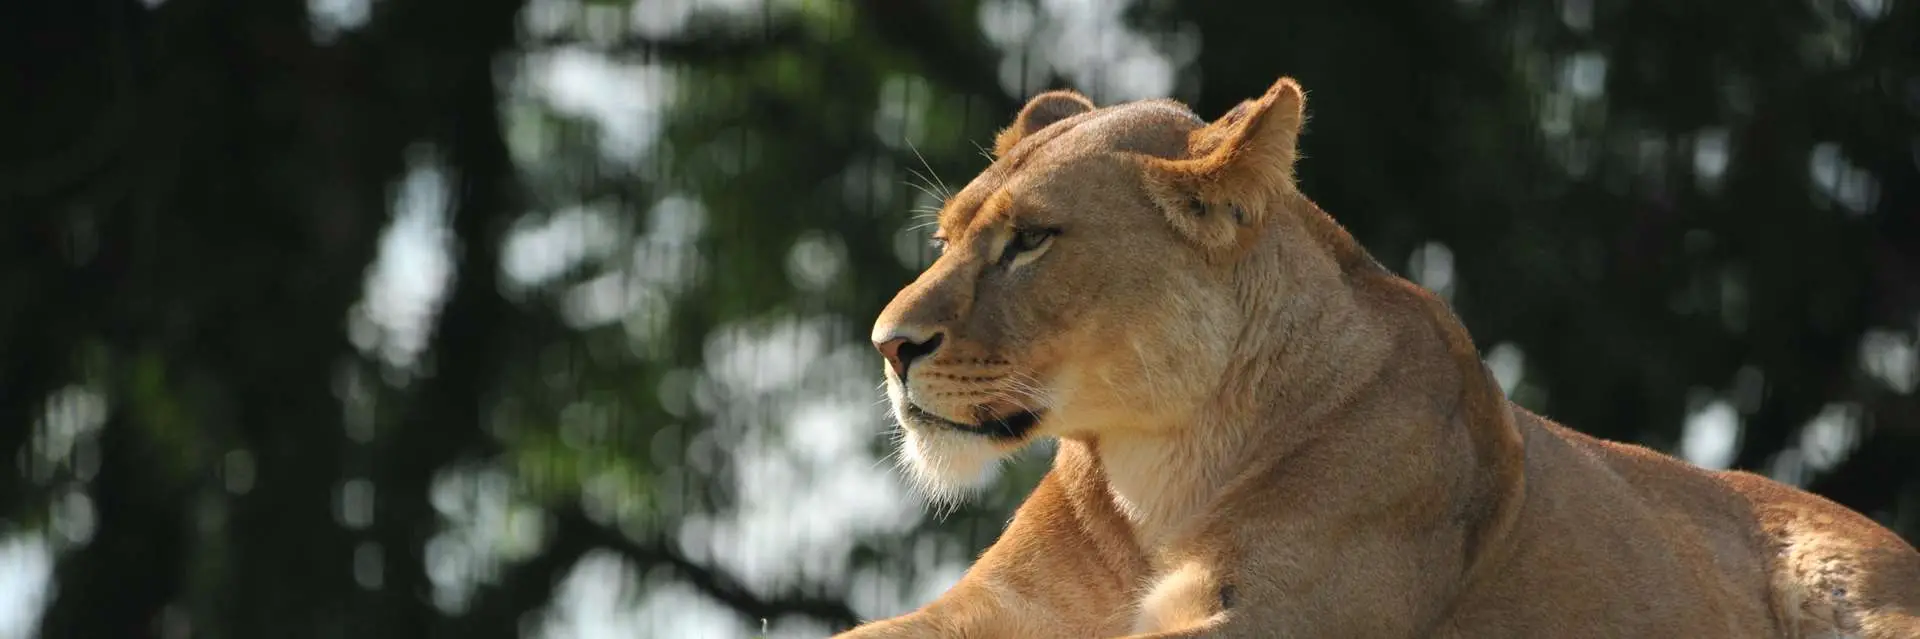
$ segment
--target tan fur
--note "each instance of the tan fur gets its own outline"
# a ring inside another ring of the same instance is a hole
[[[1293,167],[1306,98],[1297,83],[1283,78],[1265,95],[1208,124],[1175,102],[1156,100],[1096,109],[1079,96],[1055,91],[1034,100],[996,142],[997,160],[945,206],[939,222],[945,253],[885,309],[873,329],[876,344],[896,338],[938,346],[912,362],[904,377],[887,368],[888,392],[903,431],[907,470],[936,498],[956,498],[988,477],[996,460],[1039,437],[1059,438],[1056,463],[996,541],[951,590],[913,613],[862,625],[844,637],[1632,637],[1920,637],[1920,552],[1871,520],[1817,496],[1747,473],[1706,471],[1643,448],[1595,439],[1518,408],[1502,395],[1458,320],[1441,300],[1380,267],[1351,237],[1295,187]]]

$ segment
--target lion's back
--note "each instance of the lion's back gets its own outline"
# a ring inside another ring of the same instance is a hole
[[[1555,600],[1544,609],[1550,619],[1521,624],[1486,619],[1467,621],[1460,636],[1644,636],[1676,632],[1690,636],[1767,636],[1777,629],[1768,603],[1766,567],[1744,500],[1702,472],[1645,450],[1593,438],[1515,407],[1514,416],[1527,441],[1527,518],[1515,536],[1515,558],[1495,588],[1481,597],[1490,610],[1508,618],[1518,613],[1502,601]],[[1512,632],[1485,630],[1512,625]]]
[[[1743,572],[1757,560],[1764,576],[1767,604],[1790,637],[1850,637],[1920,639],[1920,552],[1892,532],[1860,514],[1824,498],[1749,472],[1707,470],[1645,448],[1597,439],[1548,422],[1550,429],[1593,456],[1629,483],[1649,506],[1666,513],[1669,535],[1688,537],[1710,550],[1720,568]]]
[[[1715,473],[1717,478],[1752,503],[1756,526],[1767,542],[1769,566],[1776,603],[1805,635],[1810,637],[1831,636],[1920,639],[1920,551],[1863,515],[1824,498],[1751,473],[1732,471]]]

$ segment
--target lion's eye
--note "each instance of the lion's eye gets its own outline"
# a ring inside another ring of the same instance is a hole
[[[1009,256],[1030,251],[1037,250],[1058,233],[1058,229],[1024,229],[1016,232],[1007,250]]]

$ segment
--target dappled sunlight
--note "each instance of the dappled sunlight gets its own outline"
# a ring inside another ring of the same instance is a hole
[[[1163,34],[1148,34],[1129,27],[1122,18],[1130,3],[1068,0],[1043,0],[1031,4],[1014,0],[990,0],[980,4],[979,21],[983,34],[1003,51],[998,71],[1002,88],[1012,95],[1030,95],[1046,88],[1050,75],[1061,75],[1099,103],[1165,97],[1176,91],[1177,71],[1198,55],[1198,44],[1192,32],[1179,31]]]
[[[1512,343],[1503,342],[1493,346],[1485,355],[1486,363],[1504,393],[1512,396],[1518,389],[1525,372],[1525,352]]]
[[[33,424],[32,455],[25,457],[27,477],[36,483],[49,484],[59,476],[66,476],[80,483],[90,480],[99,470],[98,434],[108,415],[106,400],[97,390],[79,385],[71,385],[57,391],[46,401],[44,414]]]
[[[432,504],[446,526],[426,544],[425,569],[434,586],[433,600],[441,609],[451,613],[463,612],[474,589],[497,581],[501,565],[525,559],[541,548],[546,532],[543,512],[515,486],[515,479],[508,474],[494,468],[464,468],[442,473],[435,481],[431,494]]]
[[[518,221],[515,230],[509,233],[503,253],[503,270],[516,287],[535,287],[543,285],[586,262],[602,260],[619,247],[624,236],[624,218],[609,210],[597,207],[569,207],[536,222],[529,216]]]
[[[1916,348],[1915,340],[1912,333],[1883,330],[1870,330],[1861,338],[1859,351],[1862,368],[1871,376],[1895,392],[1906,394],[1913,393],[1920,380],[1920,348]]]
[[[324,43],[333,41],[343,33],[355,30],[365,25],[370,18],[371,7],[377,0],[306,0],[307,10],[311,20],[312,35],[316,41]]]
[[[600,135],[597,145],[603,160],[631,167],[658,142],[663,112],[675,99],[680,84],[669,68],[661,65],[623,61],[588,48],[568,46],[528,55],[524,63],[528,98],[543,101],[561,115],[589,118]]]
[[[398,186],[393,204],[394,220],[382,236],[379,253],[367,276],[365,299],[350,312],[348,335],[363,352],[376,353],[386,365],[398,369],[411,369],[426,346],[454,267],[447,224],[449,196],[444,170],[430,152],[423,149],[409,157],[413,165]]]
[[[0,538],[0,593],[7,595],[0,598],[0,639],[27,639],[34,636],[38,618],[51,593],[50,589],[53,563],[52,551],[37,534],[20,534]]]
[[[0,384],[0,460],[0,636],[252,636],[819,637],[857,620],[908,612],[952,586],[1048,468],[1056,442],[1036,442],[967,504],[931,507],[903,475],[870,328],[884,304],[935,260],[936,213],[990,163],[994,137],[1033,93],[1071,87],[1101,104],[1172,96],[1212,119],[1283,74],[1299,78],[1311,95],[1299,184],[1388,267],[1445,299],[1473,333],[1487,368],[1512,401],[1580,430],[1657,447],[1703,467],[1751,469],[1867,509],[1920,536],[1920,465],[1900,453],[1920,439],[1920,313],[1913,140],[1898,127],[1914,102],[1912,6],[1882,0],[1794,3],[1761,11],[1723,0],[1677,9],[1651,2],[1457,0],[1393,18],[1342,5],[1059,0],[502,0],[265,0],[218,7],[196,0],[70,1],[74,16],[31,26],[48,53],[25,64],[20,153],[0,170],[0,191],[23,217],[1,241]]]
[[[1814,471],[1827,471],[1845,460],[1857,444],[1860,433],[1861,407],[1851,404],[1832,404],[1823,408],[1801,431],[1798,443],[1808,469]]]
[[[1741,421],[1733,406],[1723,399],[1713,398],[1704,401],[1689,413],[1683,429],[1679,452],[1684,459],[1696,465],[1713,469],[1726,469],[1733,460],[1741,433]]]
[[[1407,275],[1416,283],[1432,292],[1445,300],[1450,300],[1453,295],[1455,272],[1453,253],[1446,245],[1438,242],[1428,242],[1416,249],[1408,259]]]

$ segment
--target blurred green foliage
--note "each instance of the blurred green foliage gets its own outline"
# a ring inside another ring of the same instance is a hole
[[[0,563],[39,637],[483,636],[580,634],[608,626],[644,636],[810,636],[920,603],[989,542],[1046,465],[1046,449],[1027,454],[977,503],[946,514],[925,511],[890,472],[877,360],[863,342],[873,315],[929,260],[924,215],[988,162],[982,149],[1028,94],[1070,85],[1102,102],[1171,95],[1210,118],[1288,74],[1310,90],[1303,187],[1384,261],[1452,301],[1514,398],[1573,427],[1803,484],[1920,539],[1920,404],[1915,396],[1920,294],[1920,6],[1883,0],[1242,3],[862,0],[313,0],[66,0],[0,8],[1,79],[0,276],[0,488]],[[615,610],[580,612],[603,595]]]

